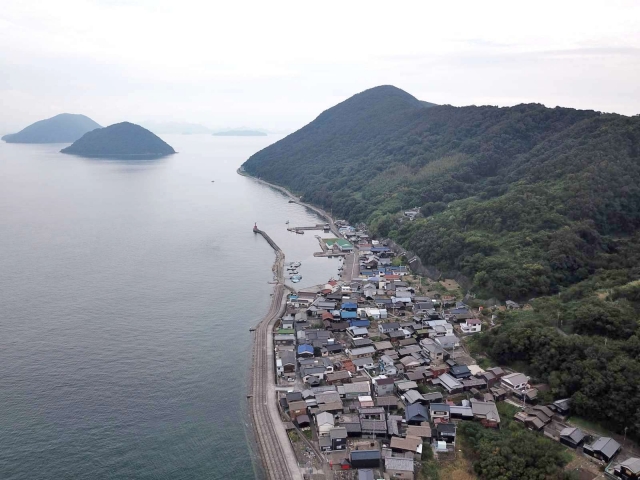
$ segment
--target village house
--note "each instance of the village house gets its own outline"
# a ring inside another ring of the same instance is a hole
[[[442,393],[438,392],[429,392],[431,393],[426,393],[421,396],[423,396],[423,400],[428,404],[435,403],[440,403],[443,401],[443,397]]]
[[[450,416],[452,419],[473,420],[473,412],[470,406],[464,405],[450,405]]]
[[[390,478],[405,480],[414,480],[414,464],[413,459],[400,457],[385,457],[385,469]]]
[[[485,371],[478,374],[478,377],[484,379],[487,384],[488,387],[490,388],[497,384],[499,382],[499,378],[496,377],[493,373],[489,371]]]
[[[590,444],[585,444],[582,451],[587,455],[607,463],[611,461],[620,450],[621,448],[620,443],[609,437],[601,437]]]
[[[349,457],[349,462],[353,468],[359,469],[368,468],[378,468],[381,463],[381,454],[380,450],[351,450]]]
[[[406,405],[409,405],[415,403],[424,403],[424,399],[422,395],[416,390],[410,390],[401,395],[404,400]]]
[[[433,384],[442,386],[449,394],[461,393],[464,389],[462,384],[448,373],[444,373],[437,378],[432,381]]]
[[[301,415],[297,417],[294,420],[300,429],[305,429],[310,427],[310,419],[308,415]]]
[[[395,387],[398,393],[402,394],[409,390],[418,390],[418,386],[415,382],[411,381],[401,380],[395,382]]]
[[[464,379],[473,376],[468,366],[464,365],[455,365],[450,368],[449,374],[458,380]]]
[[[384,376],[381,376],[373,378],[374,385],[374,389],[376,396],[383,396],[392,395],[394,392],[394,384],[395,380],[392,378]]]
[[[474,317],[474,314],[466,307],[461,307],[457,308],[453,308],[446,313],[451,316],[456,321],[466,320]],[[445,314],[445,318],[447,318],[446,316]]]
[[[307,403],[303,400],[298,401],[293,401],[288,403],[289,413],[290,418],[294,421],[298,416],[307,414]]]
[[[478,419],[484,427],[498,428],[500,423],[500,415],[494,402],[485,402],[472,398],[470,402],[474,418]]]
[[[353,338],[368,338],[368,332],[367,328],[363,327],[358,327],[352,326],[348,328],[347,329],[347,333]]]
[[[563,444],[575,449],[581,445],[585,439],[585,435],[581,429],[573,427],[568,427],[563,429],[560,433],[560,442]]]
[[[387,334],[391,332],[396,331],[400,329],[400,327],[399,323],[395,322],[390,322],[386,323],[380,323],[378,326],[379,332],[382,334]]]
[[[407,435],[406,437],[400,437],[394,436],[391,438],[390,445],[391,450],[395,452],[404,454],[405,453],[418,454],[419,456],[422,452],[422,438]]]
[[[312,345],[307,344],[303,344],[298,346],[297,351],[297,355],[300,357],[313,357],[314,355],[314,349]]]
[[[295,353],[291,351],[285,350],[279,352],[282,368],[282,375],[289,373],[295,373],[296,368]]]
[[[431,361],[422,356],[421,352],[419,353],[414,353],[410,355],[402,357],[399,362],[403,365],[406,374],[407,373],[414,371],[420,368],[424,369],[423,365],[431,363],[429,362]]]
[[[442,403],[430,403],[429,406],[429,413],[431,420],[435,423],[444,422],[448,422],[450,418],[450,406],[446,404]]]
[[[617,464],[613,467],[614,475],[624,480],[640,480],[640,458],[636,457],[631,457]]]
[[[382,373],[393,376],[397,374],[397,369],[392,358],[387,355],[382,355],[379,360],[379,366]]]
[[[388,434],[388,428],[385,410],[381,407],[376,407],[372,408],[361,408],[358,410],[360,418],[361,427],[363,436],[370,437],[384,435]]]
[[[363,357],[357,358],[352,360],[353,364],[356,368],[357,371],[367,370],[371,370],[375,369],[376,364],[372,357]]]
[[[571,403],[571,399],[570,398],[566,398],[564,399],[560,399],[553,402],[553,406],[556,411],[559,415],[564,416],[568,416],[570,412]]]
[[[342,427],[333,427],[329,432],[329,437],[331,441],[331,449],[335,451],[344,450],[346,449],[347,441],[347,436],[348,436],[346,428]]]
[[[448,334],[444,336],[437,336],[435,339],[436,343],[446,350],[451,350],[455,348],[460,346],[460,341],[458,337],[453,334]]]
[[[509,300],[508,299],[505,303],[507,309],[511,310],[514,309],[520,309],[520,305],[517,303],[513,301]]]
[[[326,412],[321,412],[316,415],[316,424],[318,431],[318,436],[328,436],[331,429],[334,428],[334,417],[332,413]]]
[[[512,390],[521,390],[527,387],[530,378],[522,373],[513,373],[506,375],[501,378],[501,384],[508,389]]]
[[[390,341],[387,340],[383,341],[375,342],[373,345],[377,352],[380,351],[389,350],[387,349],[392,349],[393,347]]]
[[[371,339],[367,338],[355,338],[351,339],[353,347],[358,348],[364,347],[367,346],[373,346],[373,343]]]
[[[425,406],[419,403],[415,403],[406,406],[405,413],[405,419],[408,425],[419,425],[423,423],[429,421],[429,414]]]
[[[339,385],[336,387],[339,395],[347,399],[351,399],[356,398],[360,396],[365,396],[370,395],[371,391],[371,387],[369,381],[362,381],[349,384]]]
[[[428,442],[431,439],[432,433],[430,425],[428,422],[424,422],[419,425],[411,425],[407,426],[406,431],[406,435],[409,436],[419,437]]]
[[[436,426],[436,439],[439,441],[443,441],[449,444],[455,444],[456,436],[456,425],[453,423],[438,423]]]
[[[274,337],[274,345],[279,346],[295,346],[296,342],[296,338],[294,334],[275,334]]]
[[[466,334],[477,333],[481,332],[482,324],[482,320],[475,318],[470,318],[461,323],[460,326],[462,333]]]
[[[426,340],[430,339],[425,339],[421,341],[422,348],[434,364],[438,364],[443,363],[445,359],[449,357],[448,353],[440,346],[433,343],[426,343]]]
[[[344,370],[339,371],[326,374],[326,381],[329,385],[338,384],[351,383],[351,375],[348,371]]]

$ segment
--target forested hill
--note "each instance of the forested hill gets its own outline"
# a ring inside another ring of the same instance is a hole
[[[26,127],[19,132],[3,136],[1,139],[8,143],[67,143],[76,141],[86,133],[93,130],[101,128],[101,126],[91,119],[83,115],[63,113],[50,118],[36,122]]]
[[[150,131],[138,125],[127,122],[121,122],[104,128],[95,130],[87,133],[71,145],[61,150],[62,153],[90,156],[116,156],[133,157],[148,156],[152,157],[168,155],[176,153],[172,147]]]
[[[604,269],[622,270],[634,280],[633,268],[640,258],[636,235],[640,226],[640,118],[531,104],[505,108],[486,106],[455,107],[426,104],[394,86],[383,86],[367,90],[326,111],[308,125],[248,159],[243,166],[248,173],[289,188],[303,198],[352,221],[366,221],[379,236],[390,236],[422,257],[423,263],[464,273],[475,281],[474,291],[518,299],[554,293]],[[402,218],[402,210],[419,206],[423,215],[411,223]]]

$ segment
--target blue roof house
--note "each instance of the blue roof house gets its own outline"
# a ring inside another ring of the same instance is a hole
[[[312,345],[304,344],[300,345],[299,345],[297,350],[298,356],[313,356],[314,354],[314,349]]]

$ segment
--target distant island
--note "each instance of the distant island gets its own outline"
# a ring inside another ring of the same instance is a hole
[[[214,136],[267,136],[266,132],[255,130],[249,130],[240,129],[234,130],[224,131],[213,133]]]
[[[156,134],[211,134],[213,130],[203,125],[199,124],[184,122],[164,122],[146,121],[141,123],[141,125]]]
[[[27,143],[31,144],[54,143],[67,143],[74,142],[90,131],[101,128],[101,126],[87,116],[76,114],[63,113],[50,118],[33,123],[17,133],[5,135],[1,139],[8,143]]]
[[[155,157],[168,155],[176,153],[172,147],[148,130],[138,125],[127,122],[122,122],[104,128],[91,131],[87,133],[68,147],[60,151],[64,153],[86,156],[107,156]]]

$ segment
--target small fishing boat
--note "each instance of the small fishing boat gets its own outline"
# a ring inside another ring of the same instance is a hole
[[[288,219],[285,223],[288,225],[290,223]]]
[[[300,230],[296,230],[295,233],[298,234],[304,234],[304,231]]]
[[[297,274],[293,275],[292,275],[289,277],[290,279],[293,283],[297,283],[301,281],[302,277],[301,275]]]
[[[292,262],[291,265],[292,266],[295,268],[299,268],[301,266],[301,262]]]

